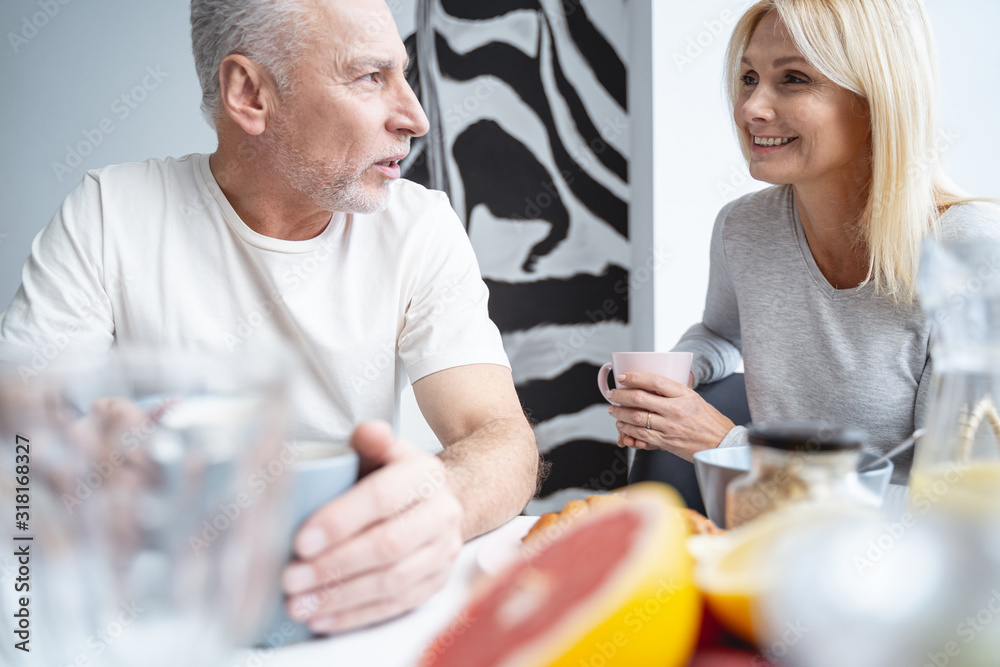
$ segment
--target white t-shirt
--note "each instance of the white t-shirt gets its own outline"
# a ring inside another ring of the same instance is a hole
[[[34,240],[17,295],[0,317],[0,357],[26,371],[46,366],[51,358],[74,352],[104,351],[116,343],[227,350],[246,345],[263,348],[284,341],[302,353],[305,369],[293,385],[291,400],[293,437],[345,439],[358,421],[375,418],[394,421],[397,400],[406,383],[447,368],[480,362],[509,366],[498,331],[487,314],[488,293],[466,233],[444,194],[407,181],[394,181],[388,209],[375,215],[335,214],[322,234],[305,241],[280,240],[255,233],[240,219],[213,178],[207,155],[194,154],[181,158],[115,165],[90,172],[66,199],[50,224]]]

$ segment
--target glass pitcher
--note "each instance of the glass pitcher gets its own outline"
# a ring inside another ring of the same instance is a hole
[[[942,243],[929,238],[924,244],[918,278],[918,290],[922,307],[933,328],[931,352],[934,376],[926,422],[927,431],[917,451],[911,477],[911,505],[923,513],[934,507],[978,514],[1000,514],[1000,345],[1000,244],[983,241]]]

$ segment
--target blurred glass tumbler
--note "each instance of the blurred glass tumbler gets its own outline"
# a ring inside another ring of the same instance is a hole
[[[280,354],[234,355],[158,350],[119,350],[91,361],[60,365],[38,373],[6,373],[0,380],[0,540],[28,550],[29,591],[15,594],[14,582],[1,571],[4,641],[0,646],[0,663],[7,665],[224,665],[235,647],[256,642],[264,619],[280,594],[279,575],[287,546],[273,539],[282,529],[285,487],[283,439],[286,414],[285,358]],[[26,607],[30,618],[30,654],[14,648]],[[15,505],[27,504],[25,527],[15,524]],[[14,490],[27,480],[28,492]]]
[[[613,405],[619,405],[609,399],[608,371],[612,370],[616,378],[619,374],[633,372],[644,372],[653,373],[663,376],[687,386],[689,378],[693,355],[688,352],[619,352],[611,354],[612,362],[604,364],[599,371],[597,379],[599,388],[605,399]]]

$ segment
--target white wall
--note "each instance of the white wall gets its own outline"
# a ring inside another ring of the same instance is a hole
[[[750,180],[735,140],[721,85],[723,53],[734,23],[749,2],[742,0],[652,0],[653,72],[651,83],[633,77],[630,85],[649,88],[655,121],[650,129],[655,156],[651,165],[655,204],[655,244],[668,250],[670,259],[655,276],[654,349],[669,350],[690,324],[700,319],[707,284],[709,240],[715,216],[725,201],[766,185]],[[943,156],[950,174],[959,185],[975,195],[1000,197],[1000,123],[996,123],[1000,100],[1000,43],[994,34],[1000,23],[1000,4],[994,0],[925,0],[938,40],[944,96],[942,131]],[[633,164],[632,173],[642,172],[643,164]],[[632,135],[644,134],[637,126]]]
[[[200,90],[194,70],[189,33],[189,3],[184,0],[157,0],[153,2],[131,2],[122,0],[6,0],[0,4],[0,70],[3,87],[0,105],[0,309],[6,306],[20,282],[20,271],[34,236],[50,219],[65,195],[79,183],[87,170],[115,163],[214,150],[216,137],[199,113]],[[77,160],[69,150],[89,153]],[[54,163],[68,164],[65,171],[53,167]]]
[[[657,200],[654,218],[654,242],[668,252],[669,259],[655,277],[656,300],[653,349],[668,350],[691,324],[700,318],[708,278],[708,251],[712,225],[719,208],[728,200],[763,186],[750,178],[737,145],[726,108],[721,76],[724,50],[736,20],[750,3],[745,0],[672,0],[668,2],[653,1],[652,13],[653,49],[653,74],[651,92],[655,120],[651,142],[654,148],[653,187]]]

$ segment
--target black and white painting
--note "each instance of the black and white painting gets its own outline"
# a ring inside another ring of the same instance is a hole
[[[627,483],[627,453],[615,447],[616,431],[596,384],[597,371],[613,351],[630,349],[628,298],[629,115],[627,106],[628,28],[626,0],[390,0],[411,59],[410,81],[430,118],[430,133],[416,141],[403,169],[407,178],[448,193],[469,234],[490,292],[490,314],[501,330],[522,405],[533,420],[539,448],[551,468],[530,513],[557,509],[569,499]]]

